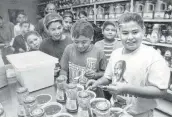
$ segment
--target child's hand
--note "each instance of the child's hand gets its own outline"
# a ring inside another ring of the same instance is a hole
[[[86,84],[86,86],[88,90],[92,90],[96,89],[97,85],[96,84],[96,80],[90,79],[92,80],[89,80]]]
[[[85,73],[85,77],[87,77],[89,79],[95,79],[96,75],[96,72],[92,70],[87,70]]]
[[[108,86],[104,86],[102,87],[103,89],[108,91],[112,94],[116,95],[121,94],[124,90],[124,88],[126,84],[122,83],[118,83],[120,84],[116,83],[118,84],[112,85],[112,84]]]
[[[19,48],[19,52],[23,53],[24,52],[26,51],[21,48]]]

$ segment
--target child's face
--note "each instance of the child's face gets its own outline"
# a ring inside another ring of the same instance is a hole
[[[17,22],[20,23],[26,20],[26,19],[25,15],[21,14],[19,14],[17,18]]]
[[[122,23],[120,26],[119,31],[119,36],[122,41],[123,44],[125,49],[125,52],[129,53],[135,50],[140,47],[140,45],[144,36],[144,30],[138,25],[139,24],[133,21],[129,21],[131,22]]]
[[[70,31],[70,30],[72,26],[72,18],[68,17],[65,17],[63,21],[63,26],[65,30]]]
[[[91,39],[81,35],[81,36],[78,37],[80,38],[74,39],[74,43],[76,48],[79,52],[84,52],[89,48],[91,43]]]
[[[30,24],[26,23],[24,23],[23,25],[22,23],[21,30],[23,34],[24,34],[28,32],[30,27]]]
[[[27,43],[31,50],[39,50],[40,45],[42,41],[41,37],[38,36],[34,34],[32,34],[28,36],[27,39]]]
[[[85,15],[81,14],[79,15],[79,19],[86,20],[87,20],[87,17]]]
[[[48,28],[48,31],[50,35],[51,35],[53,40],[60,40],[62,35],[63,29],[63,27],[61,23],[59,22],[54,22],[50,24]]]
[[[55,12],[55,6],[53,4],[49,4],[47,7],[47,10],[46,8],[47,13],[51,13]]]
[[[114,39],[116,35],[116,30],[114,26],[112,25],[107,25],[103,31],[103,36],[104,34],[105,39],[110,40],[114,40]]]

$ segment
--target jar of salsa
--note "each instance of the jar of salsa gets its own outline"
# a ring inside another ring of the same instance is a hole
[[[17,96],[19,104],[22,105],[24,103],[24,99],[29,95],[28,89],[24,87],[21,87],[17,89]]]
[[[27,116],[30,115],[31,111],[36,108],[37,108],[37,105],[36,98],[35,98],[31,96],[27,96],[24,101],[24,104],[25,112]]]
[[[57,102],[65,102],[66,100],[65,90],[66,84],[66,77],[59,77],[55,80],[57,81],[57,85],[56,98]]]
[[[31,116],[32,117],[46,117],[45,114],[44,110],[41,108],[37,108],[33,110],[32,109]]]

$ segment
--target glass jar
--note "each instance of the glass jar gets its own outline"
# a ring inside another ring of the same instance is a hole
[[[77,102],[77,85],[75,84],[69,83],[71,84],[68,84],[66,92],[66,98],[67,96],[66,105],[66,110],[69,112],[77,112],[78,107]]]
[[[22,105],[24,103],[24,99],[29,95],[28,89],[24,87],[21,87],[17,89],[17,96],[19,104]]]
[[[56,83],[57,85],[56,98],[57,102],[65,102],[66,100],[65,88],[66,86],[66,77],[59,77],[59,79],[58,77],[56,81],[58,82]]]
[[[32,117],[46,117],[45,114],[44,110],[41,108],[37,108],[33,110],[32,109],[31,116]]]
[[[31,96],[27,96],[24,101],[24,104],[25,112],[27,116],[31,114],[30,113],[33,109],[37,108],[37,105],[36,98],[35,98]]]
[[[85,117],[89,117],[89,101],[90,97],[89,99],[89,93],[86,91],[82,91],[78,92],[78,106],[79,104],[78,111],[78,115],[77,113],[78,117],[82,117],[80,116]]]

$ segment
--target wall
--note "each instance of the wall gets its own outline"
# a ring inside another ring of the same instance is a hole
[[[37,4],[36,0],[0,0],[0,14],[3,18],[4,17],[5,20],[9,21],[8,9],[23,9],[26,14],[28,15],[28,19],[34,24],[36,24],[36,9],[37,11],[36,4]]]

